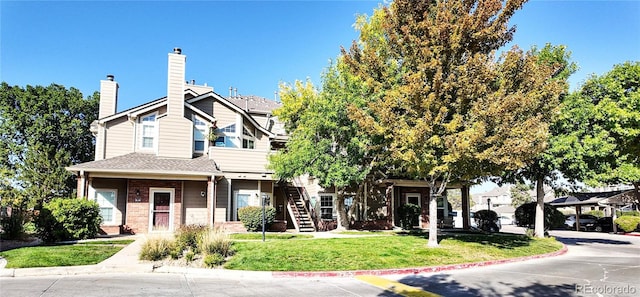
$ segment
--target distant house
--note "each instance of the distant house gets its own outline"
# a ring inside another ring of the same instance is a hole
[[[242,228],[238,221],[238,209],[245,206],[260,206],[263,202],[276,208],[279,229],[291,228],[300,231],[311,231],[330,228],[336,217],[336,191],[332,188],[320,188],[312,177],[302,177],[287,181],[278,181],[267,167],[269,154],[285,147],[288,137],[281,122],[272,116],[272,111],[281,106],[278,102],[255,96],[238,96],[231,91],[228,97],[221,96],[208,86],[185,81],[186,58],[177,47],[168,57],[168,80],[166,96],[123,111],[117,111],[119,85],[111,75],[100,82],[99,118],[91,128],[96,138],[95,160],[66,168],[77,176],[77,192],[79,197],[98,201],[103,219],[102,232],[109,234],[124,232],[146,233],[176,230],[179,226],[190,224],[225,226],[234,230]],[[354,220],[364,221],[383,220],[388,226],[399,225],[397,209],[401,204],[412,203],[422,206],[422,216],[415,226],[427,227],[429,223],[428,204],[429,189],[424,181],[397,179],[387,179],[380,182],[367,198],[355,206]],[[439,201],[440,217],[447,215],[447,200]],[[468,186],[452,184],[452,187],[463,188],[463,199],[468,199]]]

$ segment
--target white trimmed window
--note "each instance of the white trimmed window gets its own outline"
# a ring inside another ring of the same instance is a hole
[[[141,124],[141,148],[152,149],[155,147],[156,137],[156,113],[154,113],[149,115],[145,116],[140,120]]]
[[[236,131],[236,124],[232,124],[225,127],[217,129],[216,131],[216,135],[218,136],[214,143],[214,146],[219,147],[236,147],[233,140],[234,140]]]
[[[207,134],[208,128],[206,123],[197,117],[194,116],[193,120],[194,126],[193,130],[194,136],[194,152],[204,152],[206,148],[206,144]]]
[[[98,203],[100,210],[100,214],[102,218],[102,224],[105,225],[116,224],[115,216],[117,207],[117,191],[114,189],[95,189],[94,201]]]
[[[255,137],[253,133],[246,127],[243,127],[242,144],[244,149],[254,149],[255,147]]]
[[[334,219],[334,196],[332,195],[320,195],[320,205],[321,219]]]

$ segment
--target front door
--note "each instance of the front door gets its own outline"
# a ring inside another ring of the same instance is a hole
[[[405,202],[406,204],[410,203],[416,205],[421,208],[422,208],[421,201],[421,197],[420,193],[407,193],[405,197]],[[422,216],[418,216],[414,222],[413,225],[415,227],[420,227],[420,217]]]
[[[172,215],[173,211],[171,206],[173,201],[173,189],[169,190],[155,189],[151,189],[150,214],[150,231],[172,231]]]

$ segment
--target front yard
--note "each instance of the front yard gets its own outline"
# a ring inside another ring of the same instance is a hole
[[[0,252],[0,256],[4,258],[7,262],[6,268],[52,267],[57,266],[91,265],[99,263],[110,257],[132,242],[134,240],[114,240],[112,241],[91,241],[73,244],[46,245],[18,248]]]
[[[379,236],[356,236],[352,238],[302,239],[271,240],[266,242],[254,241],[234,241],[236,252],[223,266],[228,269],[263,271],[315,271],[383,269],[419,267],[487,261],[549,253],[560,250],[563,245],[552,238],[534,239],[523,235],[503,234],[466,234],[441,235],[440,248],[430,248],[426,247],[428,234],[411,235]]]

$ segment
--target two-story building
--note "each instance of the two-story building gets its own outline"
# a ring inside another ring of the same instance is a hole
[[[100,82],[99,118],[91,128],[96,137],[95,160],[66,168],[78,177],[77,196],[98,201],[103,219],[102,230],[108,234],[124,232],[145,233],[176,230],[179,226],[188,224],[237,226],[239,208],[250,205],[260,206],[263,201],[277,209],[276,219],[297,230],[317,231],[317,221],[335,219],[336,195],[335,191],[318,187],[311,178],[297,179],[301,182],[278,183],[271,170],[267,169],[268,154],[285,146],[287,136],[281,123],[272,116],[272,111],[280,106],[278,102],[254,96],[233,96],[232,91],[227,98],[217,94],[212,87],[185,82],[186,58],[178,47],[168,57],[167,96],[117,113],[118,85],[112,74]],[[403,203],[415,203],[423,208],[423,216],[416,226],[423,227],[428,225],[428,189],[424,182],[408,180],[387,180],[380,183],[377,197],[366,198],[359,208],[372,209],[391,224],[400,225],[395,210]],[[468,202],[468,185],[462,190]],[[311,213],[318,213],[313,220]]]

